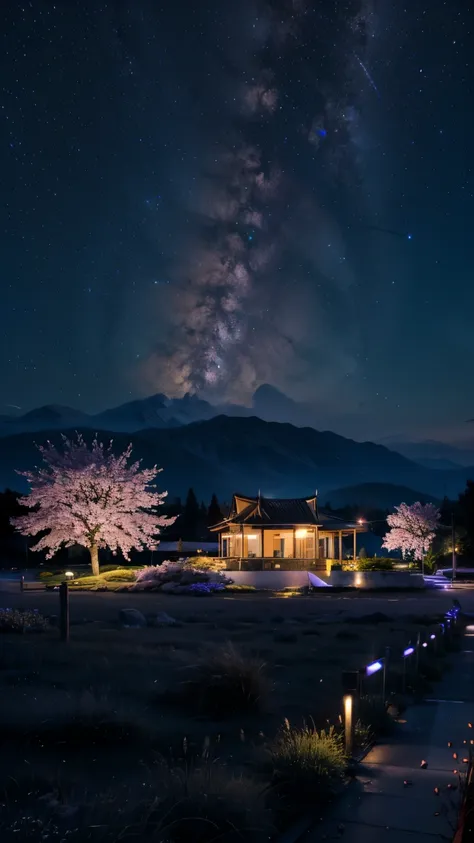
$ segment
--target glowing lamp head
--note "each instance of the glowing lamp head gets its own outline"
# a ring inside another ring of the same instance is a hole
[[[376,661],[366,666],[366,676],[370,676],[379,671],[383,668],[383,663],[380,661]]]
[[[74,573],[71,571],[66,571],[65,573],[65,577],[68,579],[70,579],[74,578]]]
[[[410,646],[403,651],[403,655],[405,659],[406,658],[410,656],[415,652],[414,647],[412,647]]]

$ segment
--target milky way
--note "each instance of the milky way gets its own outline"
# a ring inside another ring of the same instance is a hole
[[[168,326],[143,370],[148,383],[174,397],[195,391],[212,399],[247,400],[254,389],[265,380],[287,388],[290,374],[294,389],[308,374],[308,359],[316,346],[319,362],[313,377],[323,393],[326,381],[352,374],[356,368],[357,338],[349,325],[341,332],[341,320],[346,317],[357,276],[350,262],[337,206],[346,192],[358,185],[358,87],[352,83],[355,49],[359,64],[373,33],[374,14],[368,2],[350,4],[332,15],[316,11],[302,0],[278,3],[248,6],[245,18],[250,47],[243,51],[244,60],[231,76],[226,98],[236,106],[224,112],[211,155],[203,156],[197,191],[186,211],[193,221],[192,236],[183,236],[182,257],[171,269],[173,284],[160,304],[171,315]]]

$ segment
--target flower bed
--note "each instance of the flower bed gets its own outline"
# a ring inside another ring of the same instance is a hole
[[[136,582],[130,590],[137,591],[159,591],[172,594],[190,594],[200,596],[204,596],[224,591],[226,586],[232,584],[232,580],[220,572],[201,569],[186,561],[171,562],[167,560],[158,566],[148,566],[138,572]]]

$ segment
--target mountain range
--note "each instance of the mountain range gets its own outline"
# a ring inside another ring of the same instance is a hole
[[[142,459],[145,466],[156,464],[163,468],[158,484],[173,496],[183,496],[191,485],[200,498],[208,499],[214,491],[221,499],[228,500],[234,491],[255,495],[259,488],[263,495],[289,497],[306,495],[317,489],[323,499],[339,505],[356,502],[360,485],[380,484],[380,488],[369,490],[373,500],[401,502],[400,491],[393,489],[393,483],[404,487],[403,493],[441,499],[446,495],[455,497],[470,477],[474,478],[474,469],[459,467],[449,470],[427,468],[384,446],[369,442],[357,442],[336,434],[279,422],[269,422],[254,416],[243,417],[223,415],[184,424],[184,409],[204,411],[193,399],[177,407],[157,400],[149,399],[145,409],[136,402],[121,406],[108,425],[99,426],[97,417],[87,417],[87,426],[77,418],[72,425],[68,408],[48,408],[17,419],[22,431],[0,437],[0,486],[26,491],[26,483],[16,472],[33,468],[39,461],[34,442],[60,441],[60,432],[80,430],[88,440],[95,431],[103,442],[113,438],[117,452],[123,449],[132,441],[135,457]],[[132,432],[117,430],[117,426],[127,424],[136,426]],[[150,412],[157,423],[146,426]]]
[[[146,398],[134,400],[93,415],[63,405],[46,405],[23,414],[9,415],[0,415],[0,438],[20,433],[78,428],[132,433],[144,430],[176,427],[225,415],[238,418],[255,416],[265,421],[287,422],[297,427],[311,427],[317,429],[326,428],[321,410],[309,403],[297,402],[269,384],[263,384],[254,393],[250,407],[230,403],[215,405],[194,395],[186,395],[180,399],[171,399],[163,394],[156,394]],[[401,436],[393,436],[378,440],[379,444],[397,452],[426,468],[452,471],[456,471],[459,466],[468,467],[474,465],[474,424],[472,420],[450,430],[448,442],[430,438],[416,442]],[[351,418],[345,417],[345,425],[340,432],[351,430]]]

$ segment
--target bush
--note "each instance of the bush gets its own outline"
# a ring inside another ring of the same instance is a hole
[[[204,571],[220,572],[226,570],[226,564],[224,560],[217,558],[205,556],[198,556],[194,557],[191,557],[186,560],[185,565],[197,569]]]
[[[284,726],[271,746],[270,751],[273,764],[273,774],[274,782],[279,792],[290,798],[304,803],[308,800],[324,801],[334,790],[344,773],[346,765],[342,735],[331,728],[319,732],[313,727],[293,728],[286,720]]]
[[[244,840],[253,843],[272,838],[274,830],[271,821],[271,814],[265,807],[260,784],[248,778],[233,776],[224,766],[209,762],[205,769],[192,770],[175,768],[163,776],[163,785],[160,789],[160,796],[150,814],[148,824],[158,832],[157,839],[174,843],[210,843],[215,840],[224,843],[240,843]]]
[[[153,566],[148,566],[138,571],[134,588],[138,590],[157,590],[162,589],[167,592],[181,594],[186,593],[200,595],[206,595],[223,590],[226,585],[231,584],[232,581],[219,572],[207,571],[196,568],[186,562],[177,562],[165,561],[161,565]]]
[[[233,583],[225,586],[226,592],[245,593],[257,592],[257,590],[255,586]]]
[[[105,791],[68,784],[63,780],[42,780],[38,778],[14,779],[10,777],[2,791],[2,810],[0,816],[0,839],[6,843],[18,840],[23,843],[50,839],[82,843],[93,840],[99,843],[116,843],[120,840],[137,841],[144,843],[230,843],[260,843],[273,838],[274,830],[270,812],[266,809],[259,784],[246,777],[233,776],[223,765],[209,762],[205,768],[171,767],[162,762],[150,769],[154,779],[146,778],[139,790],[131,784]]]
[[[133,569],[121,568],[117,568],[111,571],[103,572],[101,570],[100,579],[106,582],[135,582],[137,578],[137,571]]]
[[[0,608],[0,632],[13,632],[20,633],[45,631],[49,626],[48,620],[36,610],[20,610],[8,608]]]
[[[389,558],[377,557],[373,557],[375,558],[359,559],[358,570],[361,571],[393,571],[393,560]]]
[[[361,724],[373,737],[378,736],[387,736],[393,733],[395,726],[395,722],[392,717],[388,712],[386,703],[382,699],[371,696],[363,696],[358,700],[357,707],[358,718]]]
[[[183,687],[185,698],[201,712],[217,717],[229,716],[235,713],[260,710],[267,700],[270,688],[265,672],[265,664],[256,658],[243,655],[230,642],[204,653],[191,669],[192,675]]]
[[[41,580],[46,580],[55,575],[51,572],[47,571],[42,571],[41,573],[40,571],[39,578]]]

